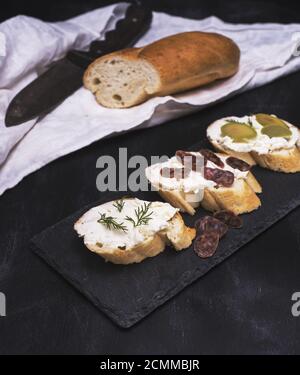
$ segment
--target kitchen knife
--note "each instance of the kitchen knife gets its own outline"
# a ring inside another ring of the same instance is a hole
[[[124,48],[133,46],[138,39],[149,29],[152,19],[152,14],[150,10],[142,6],[139,3],[131,4],[122,3],[114,8],[113,14],[108,21],[100,35],[99,39],[92,42],[87,51],[72,50],[68,52],[65,58],[53,63],[50,68],[18,93],[10,103],[6,112],[5,123],[7,127],[18,125],[45,114],[52,110],[65,99],[82,86],[82,79],[84,71],[91,62],[97,58],[111,52]]]

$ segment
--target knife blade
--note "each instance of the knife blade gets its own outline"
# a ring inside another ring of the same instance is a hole
[[[48,70],[33,81],[19,92],[10,103],[6,112],[5,123],[7,127],[16,126],[50,112],[53,109],[82,86],[82,78],[84,71],[93,60],[106,54],[117,50],[133,46],[140,37],[149,29],[152,19],[152,12],[138,3],[132,4],[121,3],[114,8],[112,15],[101,32],[99,38],[91,43],[88,50],[72,50],[67,53],[66,57],[53,63]]]

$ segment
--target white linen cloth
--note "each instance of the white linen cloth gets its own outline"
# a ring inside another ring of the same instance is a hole
[[[99,32],[110,16],[115,5],[95,10],[63,22],[47,23],[27,16],[17,16],[0,24],[0,194],[19,183],[27,175],[57,158],[88,145],[106,136],[139,126],[152,126],[193,111],[199,110],[209,104],[254,87],[262,85],[279,77],[300,69],[300,59],[294,54],[300,39],[300,24],[228,24],[213,16],[202,20],[192,20],[154,12],[151,28],[136,46],[141,46],[160,38],[180,32],[197,30],[221,33],[233,39],[241,49],[241,59],[239,72],[230,79],[178,95],[154,98],[138,106],[128,109],[107,109],[98,105],[89,91],[81,88],[52,112],[38,122],[34,120],[15,127],[6,128],[4,122],[5,113],[10,101],[20,89],[37,77],[39,73],[52,62],[63,57],[67,50],[73,48],[82,49],[99,36]]]

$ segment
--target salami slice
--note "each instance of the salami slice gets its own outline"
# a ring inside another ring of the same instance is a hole
[[[228,231],[228,225],[214,217],[210,216],[205,216],[196,221],[195,226],[196,231],[199,235],[203,234],[207,232],[214,232],[218,234],[221,239]]]
[[[177,150],[175,154],[176,157],[178,161],[182,163],[183,165],[184,163],[184,161],[185,157],[190,156],[194,156],[189,152],[181,150]]]
[[[165,178],[174,178],[174,176],[177,180],[182,179],[183,179],[189,176],[190,172],[191,171],[186,168],[175,168],[163,167],[165,168],[161,168],[160,173],[161,176]]]
[[[249,171],[251,168],[251,166],[249,164],[242,160],[235,157],[229,157],[226,159],[226,163],[231,167],[234,169],[237,169],[243,172]]]
[[[224,168],[224,164],[222,160],[212,151],[208,149],[202,149],[199,151],[201,154],[205,159],[207,162],[207,160],[212,162],[213,163],[217,166],[221,168]],[[205,164],[206,166],[206,163]]]
[[[225,187],[231,187],[234,181],[234,175],[232,172],[216,168],[214,168],[204,167],[204,175],[205,179],[214,181],[216,184]]]
[[[206,232],[196,238],[194,242],[194,250],[197,255],[202,258],[207,258],[213,256],[217,249],[219,241],[219,237],[217,233],[213,232]]]
[[[182,163],[185,167],[190,169],[194,171],[201,172],[202,168],[204,164],[204,159],[201,155],[197,156],[189,152],[181,150],[177,150],[175,155],[176,155],[177,160]]]
[[[214,212],[214,217],[228,225],[229,227],[236,228],[241,228],[243,224],[242,218],[238,216],[233,213],[233,212],[225,210],[223,210],[215,213]]]

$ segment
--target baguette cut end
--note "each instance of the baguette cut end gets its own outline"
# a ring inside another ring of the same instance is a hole
[[[105,107],[112,108],[127,108],[138,104],[149,98],[157,89],[159,85],[159,78],[153,67],[146,61],[131,61],[127,58],[121,57],[116,57],[115,55],[111,57],[106,56],[95,61],[88,69],[84,77],[84,83],[85,87],[95,94],[97,102]]]

